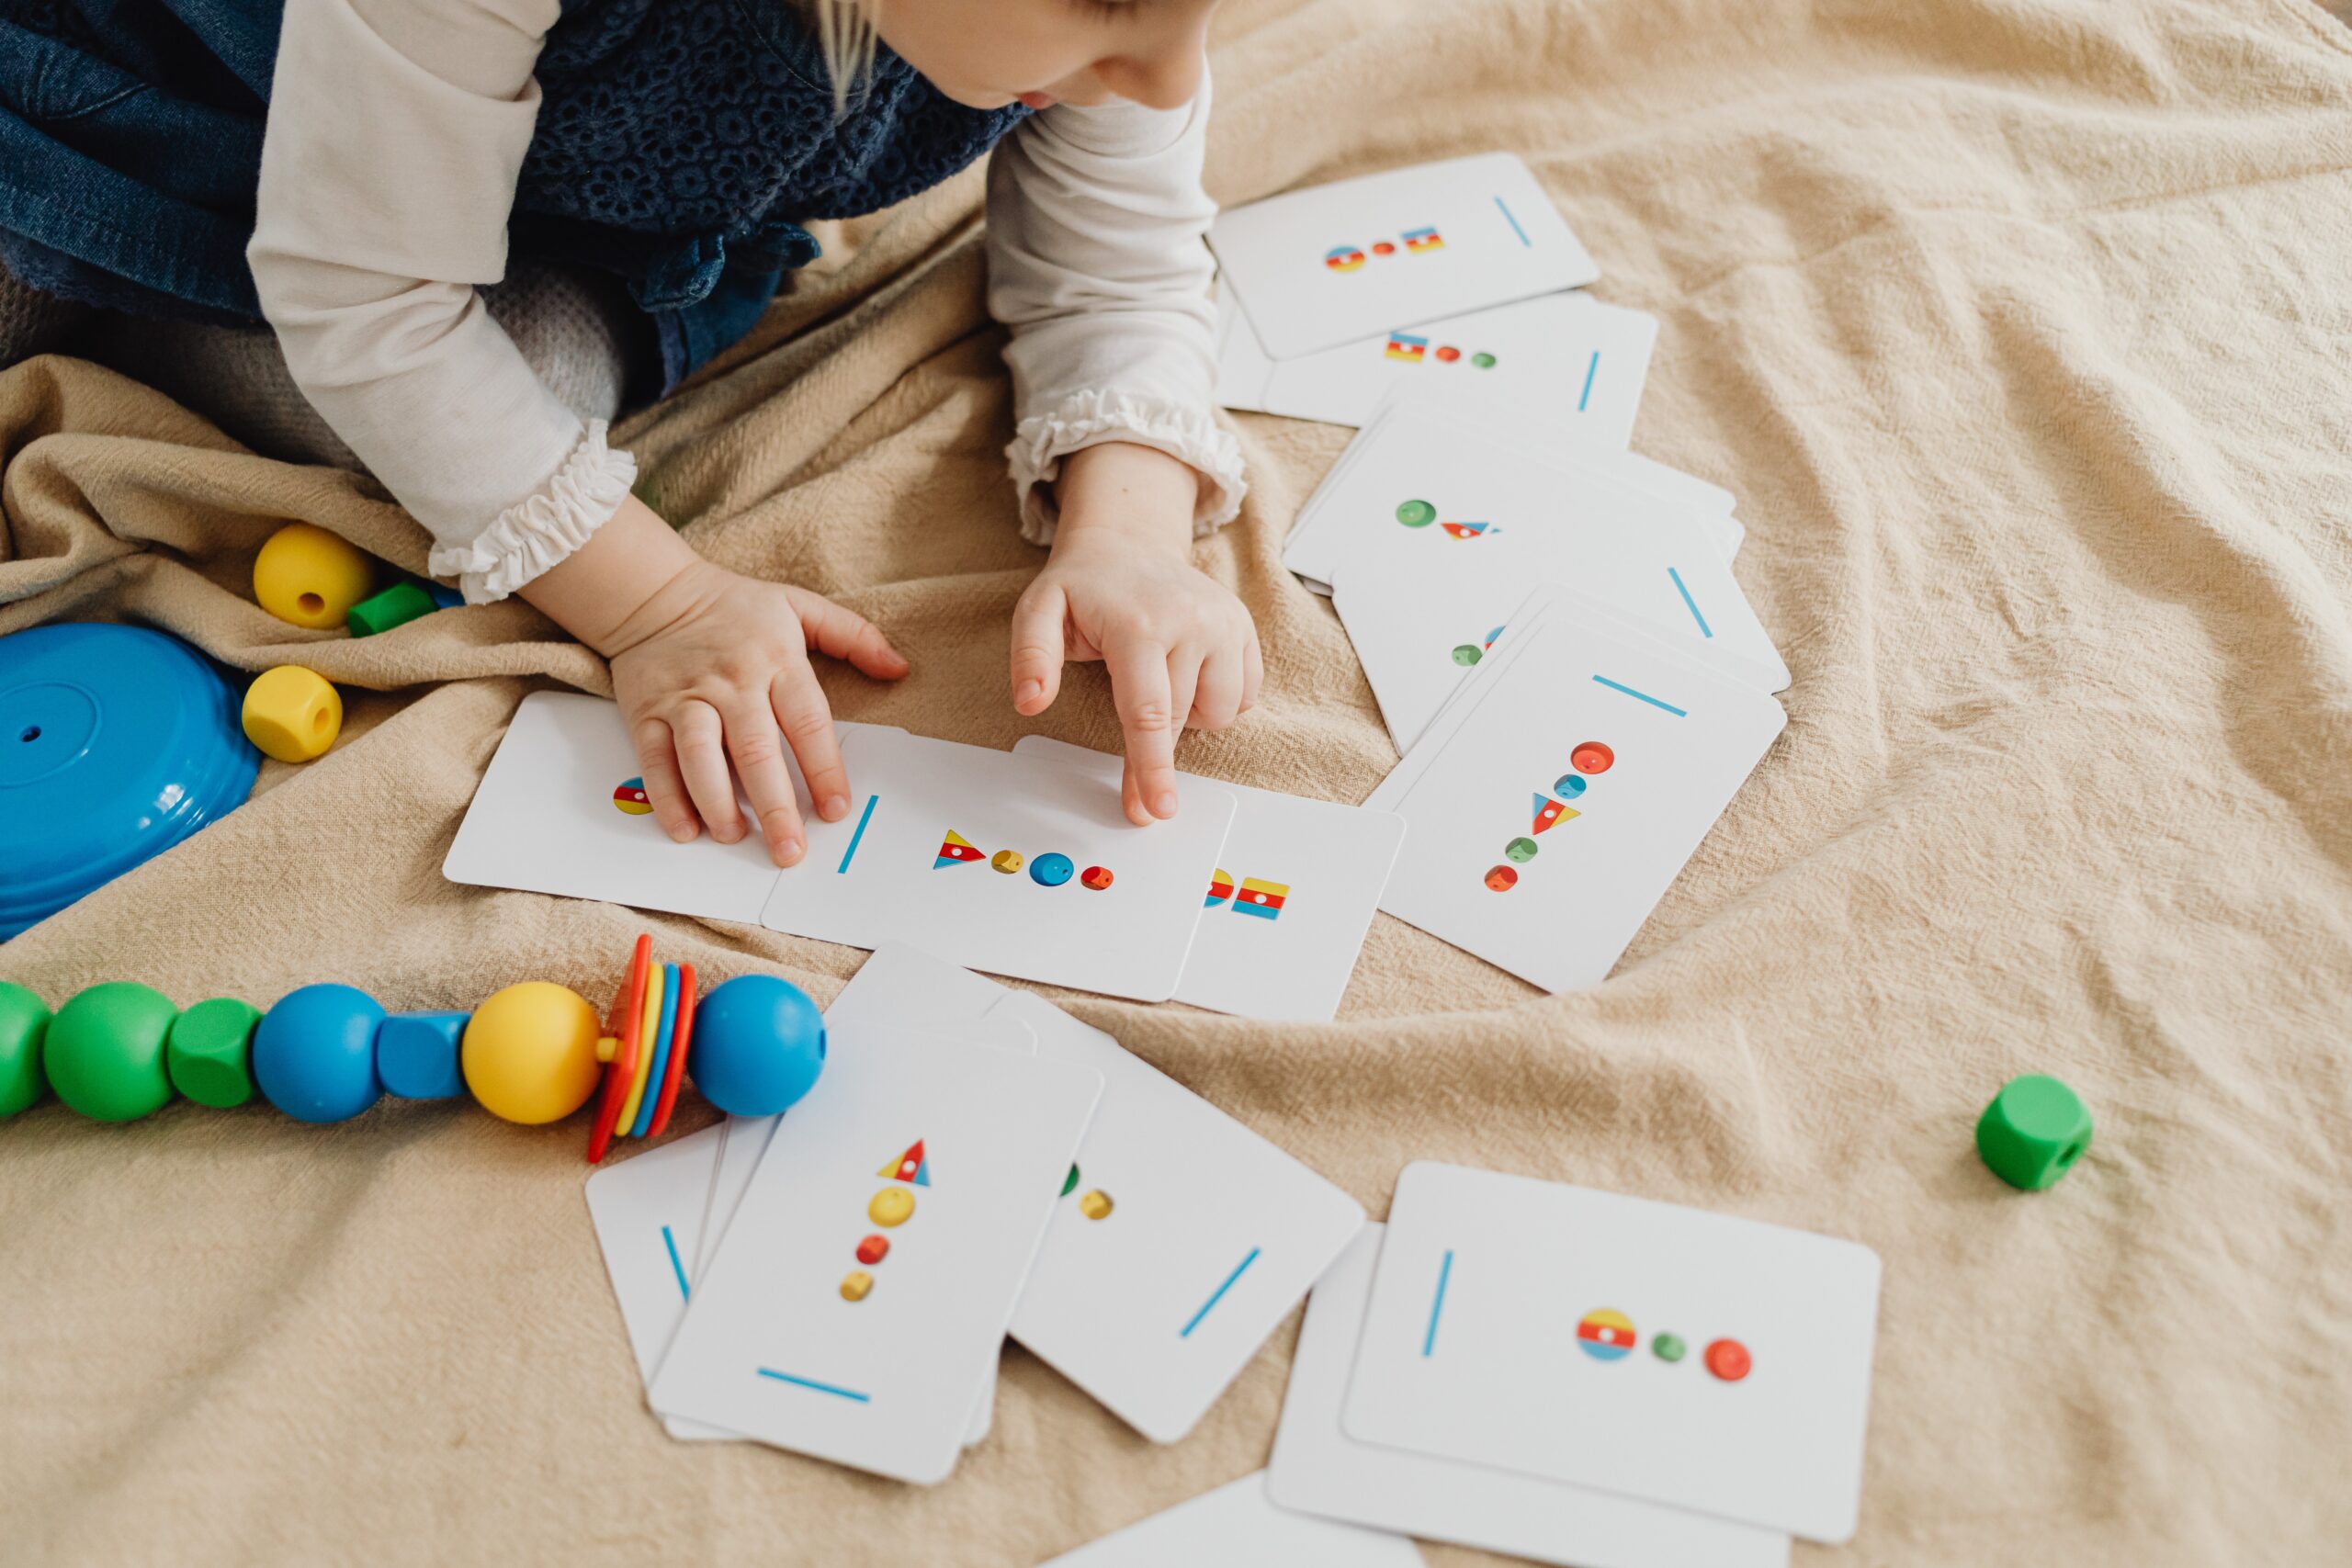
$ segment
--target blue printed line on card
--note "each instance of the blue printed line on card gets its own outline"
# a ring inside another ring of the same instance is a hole
[[[690,1286],[681,1261],[671,1226],[664,1224],[661,1228],[662,1237],[683,1300],[690,1300]]]
[[[1453,1249],[1448,1249],[1444,1254],[1435,1290],[1421,1354],[1425,1359],[1432,1355],[1454,1255]]]
[[[1496,204],[1510,223],[1523,246],[1532,248],[1532,242],[1500,194],[1493,197]]]
[[[862,1404],[872,1402],[869,1394],[778,1371],[764,1367],[757,1369],[758,1376]]]
[[[853,837],[837,868],[837,874],[846,873],[859,847],[878,801],[878,795],[870,795]]]
[[[1713,636],[1712,630],[1677,570],[1670,566],[1668,570],[1669,576],[1703,636],[1711,639]]]
[[[1180,1332],[1180,1338],[1188,1337],[1260,1256],[1262,1249],[1254,1246],[1248,1254],[1195,1313]]]
[[[1577,406],[1578,413],[1586,412],[1597,371],[1600,352],[1596,349],[1591,355]]]
[[[1679,716],[1688,716],[1687,711],[1640,691],[1595,673],[1593,679],[1597,682]]]

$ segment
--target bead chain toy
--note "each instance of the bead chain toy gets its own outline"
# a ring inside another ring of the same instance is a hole
[[[651,936],[640,933],[606,1021],[576,992],[548,981],[526,981],[501,989],[473,1010],[391,1013],[352,986],[322,983],[295,988],[265,1012],[237,998],[213,998],[182,1011],[158,991],[133,982],[105,982],[76,994],[52,1014],[30,989],[0,980],[0,1119],[33,1105],[46,1084],[74,1111],[98,1121],[130,1122],[162,1109],[177,1093],[221,1110],[244,1104],[255,1091],[295,1120],[325,1124],[358,1116],[385,1093],[406,1099],[447,1099],[468,1091],[492,1115],[524,1125],[546,1124],[570,1117],[601,1089],[587,1158],[598,1163],[616,1136],[652,1138],[665,1132],[691,1057],[693,1081],[713,1106],[733,1116],[772,1116],[797,1102],[818,1080],[826,1055],[823,1016],[801,989],[774,976],[746,975],[725,982],[697,1002],[693,965],[651,964]]]

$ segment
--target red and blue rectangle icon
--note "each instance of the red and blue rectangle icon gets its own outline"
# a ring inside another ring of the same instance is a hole
[[[1241,878],[1237,888],[1235,878],[1222,867],[1215,871],[1204,908],[1214,908],[1229,904],[1233,911],[1270,920],[1278,919],[1291,890],[1289,885],[1251,877]]]

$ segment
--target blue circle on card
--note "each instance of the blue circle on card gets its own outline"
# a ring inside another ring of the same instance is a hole
[[[1059,886],[1069,881],[1076,870],[1070,858],[1058,852],[1047,852],[1032,860],[1029,869],[1033,881],[1046,887]]]
[[[1578,773],[1571,773],[1556,780],[1554,786],[1555,792],[1564,798],[1571,800],[1582,795],[1588,787],[1588,781]]]

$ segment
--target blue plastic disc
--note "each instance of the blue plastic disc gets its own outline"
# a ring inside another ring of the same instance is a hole
[[[6,940],[178,842],[245,800],[258,768],[259,755],[242,734],[238,694],[203,655],[173,636],[147,628],[91,622],[39,626],[0,638],[0,940]]]

